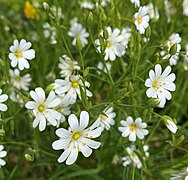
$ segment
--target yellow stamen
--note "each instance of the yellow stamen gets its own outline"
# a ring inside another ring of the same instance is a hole
[[[14,55],[18,58],[22,58],[23,57],[23,53],[22,50],[18,49],[14,52]]]
[[[143,20],[141,16],[140,15],[137,19],[138,24],[140,25],[141,24]]]
[[[107,43],[107,47],[110,47],[112,44],[109,40]]]
[[[137,125],[133,123],[133,124],[130,125],[129,128],[132,132],[136,131],[138,127],[137,126]]]
[[[80,138],[82,133],[80,132],[75,132],[77,133],[72,132],[73,136],[72,135],[72,140],[76,140],[75,141],[79,139]]]
[[[77,88],[79,85],[78,81],[73,81],[72,83],[72,87],[75,88]]]
[[[21,79],[21,77],[17,76],[16,78],[15,76],[15,81],[20,81]]]
[[[105,121],[108,117],[102,114],[101,113],[100,118],[102,121]]]
[[[38,108],[39,112],[43,112],[45,108],[46,107],[42,104],[38,106]]]

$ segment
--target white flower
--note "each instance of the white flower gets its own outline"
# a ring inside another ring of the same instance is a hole
[[[50,25],[49,23],[45,23],[43,26],[44,31],[43,32],[45,38],[50,38],[50,43],[52,44],[56,44],[57,43],[56,36],[56,31],[55,27]]]
[[[122,44],[126,47],[124,48],[128,48],[128,44],[131,36],[131,29],[128,27],[126,27],[122,29],[121,34],[123,37],[123,41],[122,39],[121,44]]]
[[[62,12],[62,8],[60,6],[56,7],[57,6],[53,5],[52,8],[56,13],[56,15],[59,19],[63,19],[64,17],[64,16]]]
[[[68,116],[71,112],[70,109],[71,107],[66,105],[64,102],[62,97],[59,97],[60,100],[61,98],[61,104],[57,106],[54,108],[57,112],[61,113],[61,118],[59,119],[57,119],[57,123],[56,127],[58,128],[60,125],[62,123],[66,121],[66,117],[64,116]]]
[[[148,126],[147,125],[146,123],[142,123],[142,119],[140,118],[136,118],[135,122],[134,122],[132,117],[130,115],[129,118],[128,116],[126,120],[127,121],[123,120],[120,122],[123,127],[120,127],[118,128],[121,133],[122,131],[122,136],[125,137],[129,136],[129,141],[136,141],[136,135],[139,139],[143,139],[145,135],[149,134],[148,133],[148,130],[144,129]]]
[[[114,111],[113,113],[113,108],[111,107],[112,108],[106,107],[108,108],[105,108],[103,112],[105,114],[100,114],[97,120],[98,121],[100,121],[100,124],[103,132],[104,128],[108,130],[110,129],[110,126],[115,124],[114,118],[116,117],[116,113]]]
[[[33,122],[33,127],[36,128],[39,124],[39,130],[41,131],[45,130],[46,126],[46,122],[48,121],[51,125],[56,126],[58,121],[61,117],[61,114],[55,110],[53,108],[57,106],[61,103],[61,100],[55,95],[54,91],[51,91],[46,99],[45,94],[45,93],[43,89],[39,87],[40,88],[35,88],[35,91],[30,91],[30,95],[34,101],[30,101],[26,103],[25,107],[28,109],[32,109],[34,114],[35,118]]]
[[[159,19],[159,13],[157,8],[155,7],[154,7],[153,3],[150,2],[146,7],[148,12],[148,14],[150,18],[151,19],[155,19],[153,18],[158,19]]]
[[[125,45],[122,44],[122,42],[125,38],[124,36],[119,33],[121,33],[119,29],[117,28],[116,28],[112,31],[111,27],[107,27],[106,29],[108,32],[108,39],[106,40],[106,44],[107,44],[104,53],[105,51],[105,55],[104,59],[106,60],[111,59],[109,60],[114,61],[116,58],[116,56],[120,57],[124,55],[125,53]],[[101,52],[101,45],[99,39],[96,39],[95,42],[98,47],[97,48],[98,52]],[[103,37],[103,31],[99,34]]]
[[[13,70],[11,70],[9,71],[11,79],[11,82],[14,87],[20,90],[22,89],[26,91],[30,90],[29,89],[28,86],[30,85],[31,79],[30,74],[27,74],[23,76],[20,76],[20,71],[17,69]]]
[[[183,172],[178,174],[173,174],[170,176],[174,176],[169,179],[171,180],[188,180],[188,166],[186,170],[186,171]]]
[[[132,147],[127,147],[126,150],[129,156],[126,156],[122,158],[124,168],[125,167],[128,165],[133,163],[133,165],[139,169],[142,167],[142,163],[139,158],[135,152],[136,148],[135,145],[130,146]]]
[[[4,158],[7,154],[7,152],[3,150],[4,148],[4,146],[2,145],[0,145],[0,169],[2,165],[3,166],[7,163],[1,158]]]
[[[26,42],[25,38],[24,40],[23,38],[20,42],[20,44],[18,40],[14,40],[13,44],[10,48],[11,53],[9,53],[9,58],[11,61],[11,65],[12,67],[16,67],[18,63],[18,66],[19,70],[23,70],[24,68],[29,69],[30,66],[27,60],[33,60],[31,59],[35,58],[35,50],[31,49],[30,48],[32,44],[30,42]]]
[[[145,82],[145,86],[150,88],[146,91],[146,93],[148,98],[157,98],[161,101],[160,102],[159,106],[163,108],[166,102],[166,99],[169,100],[172,98],[171,93],[168,91],[175,91],[175,85],[173,82],[175,79],[175,75],[174,73],[170,74],[171,70],[171,67],[169,66],[166,67],[163,73],[162,74],[162,70],[161,65],[157,64],[156,66],[155,64],[155,72],[152,70],[149,71],[149,77]]]
[[[184,55],[183,66],[185,71],[187,71],[188,69],[188,45],[187,43],[185,47],[186,55]]]
[[[80,89],[81,87],[84,92],[85,90],[84,85],[81,79],[81,76],[79,75],[75,75],[77,76],[72,75],[71,77],[70,75],[70,80],[65,80],[59,79],[55,80],[54,87],[56,93],[64,98],[64,103],[69,104],[74,104],[76,102],[77,96],[81,99],[81,93]],[[85,93],[87,97],[91,97],[92,95],[92,94],[87,88]],[[90,86],[90,85],[86,80],[85,85],[86,88]]]
[[[149,16],[147,15],[148,11],[148,9],[144,6],[142,7],[140,7],[138,12],[134,15],[135,19],[135,23],[137,30],[141,33],[139,34],[143,34],[145,33],[145,29],[149,26]]]
[[[0,111],[6,111],[8,109],[6,105],[1,102],[5,102],[8,98],[8,95],[4,94],[2,94],[2,89],[0,89]]]
[[[174,122],[170,120],[167,120],[166,123],[167,128],[173,133],[175,134],[178,128]]]
[[[169,59],[169,64],[172,65],[176,65],[179,58],[179,53],[181,49],[181,43],[180,45],[181,39],[181,38],[179,34],[178,33],[174,33],[169,37],[169,41],[168,39],[166,46],[167,45],[168,50],[168,54],[162,58],[165,59]],[[170,50],[175,43],[177,48],[176,51],[177,52],[173,55],[172,56],[169,54]]]
[[[22,106],[24,105],[24,101],[22,96],[19,96],[21,95],[17,93],[16,89],[12,88],[11,87],[10,95],[9,96],[12,101],[18,103]]]
[[[81,1],[80,3],[79,1],[81,8],[89,9],[92,10],[94,6],[94,4],[90,2],[86,1]]]
[[[169,23],[171,20],[171,16],[175,14],[176,12],[176,8],[171,4],[172,3],[167,0],[164,0],[164,4],[167,17],[167,22]]]
[[[105,67],[103,63],[103,62],[100,61],[97,65],[98,68],[102,70],[106,73],[107,73],[107,70],[106,69],[107,68],[110,73],[111,70],[111,63],[107,62],[106,63],[106,68]],[[102,74],[100,73],[102,72],[98,71],[99,74]]]
[[[74,70],[80,70],[80,65],[79,67],[78,62],[71,60],[67,55],[63,55],[63,56],[59,58],[60,62],[58,66],[59,67],[61,71],[60,70],[61,77],[66,78],[64,79],[69,79],[69,78],[72,74]]]
[[[88,128],[87,128],[89,121],[89,115],[86,111],[82,111],[80,115],[80,119],[79,123],[77,117],[73,114],[71,114],[68,118],[68,122],[70,126],[69,130],[63,129],[65,128],[60,128],[56,130],[56,134],[60,139],[55,141],[52,145],[53,149],[58,150],[59,150],[63,149],[64,151],[58,159],[58,163],[64,162],[66,159],[66,164],[69,165],[73,164],[76,160],[78,155],[78,152],[81,152],[85,157],[89,157],[92,153],[92,149],[98,149],[101,143],[93,140],[91,139],[99,137],[101,134],[101,129],[96,122]]]
[[[132,4],[133,2],[135,6],[136,7],[140,7],[140,0],[130,0]]]
[[[183,9],[183,14],[186,16],[188,16],[188,0],[183,0],[183,5],[182,3]]]
[[[68,35],[71,37],[73,37],[73,39],[72,43],[75,47],[76,45],[76,40],[77,38],[80,39],[81,42],[83,47],[84,47],[88,44],[88,40],[86,39],[90,36],[89,35],[85,28],[83,28],[81,24],[76,22],[72,24],[70,28],[70,32],[69,30]]]

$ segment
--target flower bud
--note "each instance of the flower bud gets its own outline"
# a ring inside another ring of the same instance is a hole
[[[151,29],[149,25],[148,28],[146,30],[146,36],[148,39],[151,35]]]
[[[178,128],[175,123],[173,119],[170,117],[166,115],[164,115],[163,117],[162,115],[162,119],[167,128],[173,133],[175,134]]]
[[[87,23],[88,25],[92,24],[93,20],[93,13],[91,12],[89,12],[87,19]]]
[[[171,55],[175,55],[177,52],[177,44],[173,44],[171,48],[170,49],[170,53]]]
[[[25,154],[25,159],[28,161],[34,161],[34,155],[32,155],[28,153]]]
[[[2,129],[0,129],[0,137],[4,137],[5,135],[5,131]]]
[[[80,39],[78,38],[76,38],[76,49],[79,51],[83,50],[82,49],[82,43]]]
[[[48,12],[50,8],[48,3],[44,2],[43,3],[43,9]]]
[[[55,87],[53,83],[49,85],[48,85],[45,91],[48,92],[52,91],[52,89],[53,91]]]
[[[148,103],[149,107],[155,108],[153,107],[159,107],[160,101],[158,98],[152,98],[148,100]]]

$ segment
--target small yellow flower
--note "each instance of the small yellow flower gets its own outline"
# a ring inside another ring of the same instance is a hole
[[[33,6],[29,1],[25,1],[24,10],[25,17],[28,19],[35,19],[35,18],[38,13],[38,9]]]

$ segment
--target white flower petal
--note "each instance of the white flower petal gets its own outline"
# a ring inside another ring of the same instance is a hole
[[[73,114],[71,114],[68,118],[68,122],[72,131],[77,131],[79,128],[78,120],[76,116]]]
[[[136,136],[135,132],[131,132],[130,130],[129,140],[134,142],[135,140],[136,142]]]
[[[67,165],[71,165],[72,164],[76,161],[78,155],[78,151],[77,147],[75,148],[73,147],[70,154],[67,159],[66,162]]]
[[[88,112],[84,111],[82,111],[80,115],[80,129],[83,130],[88,126],[89,120],[89,116]]]
[[[58,162],[61,163],[65,161],[70,154],[71,152],[70,148],[69,148],[65,150],[58,159]]]

